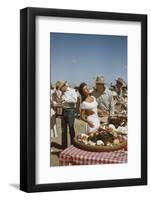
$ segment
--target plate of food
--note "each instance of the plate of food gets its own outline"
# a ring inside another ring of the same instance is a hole
[[[74,138],[74,146],[76,146],[78,148],[89,151],[102,152],[108,151],[107,152],[111,151],[115,151],[123,148],[123,149],[127,150],[127,138],[126,136],[115,131],[110,131],[108,128],[107,130],[103,129],[99,129],[99,130],[90,134],[88,134],[82,133],[78,135],[78,136]]]

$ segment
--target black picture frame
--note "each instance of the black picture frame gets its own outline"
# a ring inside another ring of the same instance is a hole
[[[110,12],[100,12],[77,10],[52,9],[44,8],[35,8],[29,7],[20,10],[20,188],[22,191],[29,192],[55,191],[60,190],[67,190],[84,189],[97,188],[114,187],[143,185],[147,185],[147,15],[139,14],[112,13]],[[95,19],[128,21],[133,22],[141,22],[141,156],[141,178],[124,179],[116,180],[106,180],[81,182],[77,182],[49,184],[35,184],[35,176],[36,169],[35,156],[36,152],[35,147],[35,137],[36,133],[35,124],[36,126],[35,115],[36,108],[35,105],[36,100],[35,89],[36,78],[35,71],[36,73],[35,56],[35,20],[37,16],[48,16],[61,17],[72,18]]]

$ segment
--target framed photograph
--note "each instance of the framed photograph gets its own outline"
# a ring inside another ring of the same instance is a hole
[[[30,8],[25,8],[20,11],[20,189],[27,192],[34,192],[81,189],[143,185],[147,185],[147,15],[139,14],[100,12],[77,10],[70,10],[39,8]]]

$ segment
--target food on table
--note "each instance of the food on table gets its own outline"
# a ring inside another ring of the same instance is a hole
[[[112,143],[108,141],[106,144],[106,146],[113,146],[113,144]]]
[[[110,126],[110,128],[102,129],[99,130],[88,135],[83,133],[79,135],[78,136],[77,138],[78,142],[88,145],[93,146],[112,146],[110,147],[118,145],[124,142],[125,141],[127,141],[127,138],[124,134],[124,136],[119,134],[115,132],[116,130],[115,128],[113,131],[114,126]],[[112,127],[112,131],[111,129]]]
[[[97,143],[95,143],[90,140],[89,140],[87,144],[93,146],[97,145],[95,144]]]
[[[117,129],[117,131],[123,133],[123,134],[127,134],[128,131],[126,125],[125,127],[123,126],[119,126]]]
[[[118,139],[114,139],[113,142],[114,145],[118,145],[120,142],[120,140]]]
[[[101,122],[100,128],[96,131],[86,134],[83,133],[78,136],[75,139],[75,145],[76,145],[80,148],[81,148],[92,151],[110,151],[119,150],[117,149],[124,148],[126,151],[127,149],[127,137],[128,133],[127,122],[127,118],[126,114],[122,113],[118,113],[110,116],[107,122]]]
[[[88,144],[88,137],[90,137],[86,134],[83,133],[79,134],[77,138],[78,140],[79,141],[85,144]]]
[[[81,140],[87,140],[89,136],[86,134],[82,133],[78,135],[78,139]]]
[[[104,142],[101,140],[97,140],[96,145],[100,146],[100,145],[104,146]]]
[[[111,131],[114,131],[115,130],[115,126],[113,124],[109,124],[108,127]]]

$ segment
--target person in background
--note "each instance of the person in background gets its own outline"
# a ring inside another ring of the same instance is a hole
[[[116,81],[116,86],[115,84],[114,88],[118,96],[118,100],[120,101],[123,100],[123,90],[124,82],[122,78],[118,78]]]
[[[118,114],[118,112],[121,113],[126,113],[127,111],[127,97],[126,99],[127,95],[127,87],[123,79],[122,78],[118,78],[116,81],[116,86],[115,84],[113,88],[114,90],[117,94],[117,101],[115,105],[115,107]]]
[[[96,99],[98,104],[99,112],[99,116],[102,117],[107,117],[108,121],[111,115],[114,115],[114,103],[112,93],[105,85],[104,77],[102,76],[97,76],[96,79],[96,83],[95,81],[96,86],[94,92],[93,90],[92,94]]]
[[[80,113],[80,107],[81,97],[79,91],[79,86],[75,86],[74,88],[77,95],[77,101],[75,111],[77,119],[78,117],[79,119]]]
[[[55,107],[53,107],[56,113],[56,117],[61,116],[62,115],[62,111],[61,100],[62,93],[59,89],[59,85],[58,87],[59,82],[55,82],[57,83],[54,85],[56,85],[56,89],[54,91],[52,95],[52,99],[53,105]]]
[[[51,84],[50,87],[51,87],[50,96],[50,114],[51,118],[50,123],[51,137],[52,138],[58,137],[56,123],[56,119],[54,107],[54,103],[52,99],[52,97],[55,91],[55,89],[54,85]]]
[[[67,126],[69,126],[70,142],[72,144],[73,144],[73,140],[75,136],[74,124],[75,118],[75,106],[77,102],[77,95],[74,89],[70,88],[67,83],[66,81],[59,81],[58,87],[59,85],[59,90],[61,90],[62,94],[61,98],[62,98],[63,109],[62,124],[62,146],[64,150],[66,148],[68,143],[67,142]]]
[[[56,84],[56,87],[52,95],[52,99],[54,106],[61,103],[61,99],[62,93],[59,89],[59,82],[56,82],[55,86]]]

